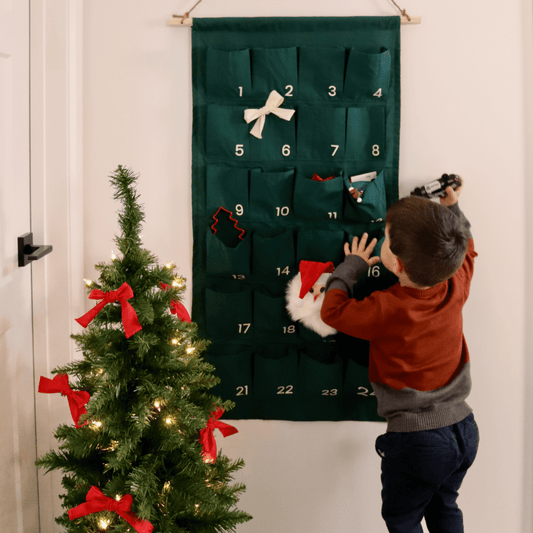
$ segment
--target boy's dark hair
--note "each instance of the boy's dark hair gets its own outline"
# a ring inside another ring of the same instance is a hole
[[[388,209],[386,216],[389,234],[390,249],[402,262],[409,279],[414,283],[422,287],[431,287],[452,277],[462,264],[468,248],[468,237],[458,217],[446,207],[421,197],[409,196],[399,200]]]

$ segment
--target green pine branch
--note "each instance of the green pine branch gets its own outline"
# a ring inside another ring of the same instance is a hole
[[[97,265],[99,279],[88,284],[88,292],[96,288],[105,292],[114,291],[127,282],[135,295],[130,301],[143,328],[129,339],[125,337],[120,303],[108,303],[83,332],[72,336],[81,354],[81,359],[53,369],[54,374],[67,373],[72,390],[87,390],[91,397],[79,422],[82,426],[60,425],[54,434],[59,444],[57,451],[50,451],[36,462],[47,471],[60,470],[64,473],[62,484],[66,492],[61,496],[65,513],[55,520],[70,533],[127,532],[132,527],[115,513],[104,511],[70,521],[66,511],[83,503],[91,486],[97,486],[110,498],[133,495],[132,511],[153,524],[154,531],[183,533],[232,532],[237,524],[252,519],[248,514],[237,509],[238,501],[245,489],[244,484],[234,483],[233,474],[244,466],[243,460],[231,461],[220,453],[214,463],[205,463],[198,437],[215,408],[231,409],[234,402],[222,400],[210,391],[219,381],[212,366],[202,356],[210,342],[199,338],[196,324],[183,322],[170,312],[172,302],[181,301],[186,281],[176,274],[174,265],[160,266],[156,257],[142,247],[140,232],[145,218],[135,186],[139,177],[120,165],[110,178],[115,191],[114,198],[122,203],[119,219],[120,233],[115,239],[119,253],[110,262]]]

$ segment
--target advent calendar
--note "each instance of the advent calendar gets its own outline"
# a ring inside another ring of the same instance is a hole
[[[195,19],[192,31],[193,101],[193,148],[192,187],[193,215],[193,320],[198,323],[200,335],[211,341],[206,357],[215,367],[221,382],[213,391],[237,404],[224,418],[311,421],[342,420],[380,420],[367,374],[368,342],[339,334],[322,337],[288,316],[285,293],[288,282],[298,273],[300,261],[332,262],[335,266],[344,259],[343,244],[366,232],[380,241],[374,252],[379,255],[387,207],[398,199],[398,175],[400,108],[400,17],[351,17],[347,18],[259,18]],[[380,264],[372,267],[354,289],[354,298],[363,298],[398,281]]]

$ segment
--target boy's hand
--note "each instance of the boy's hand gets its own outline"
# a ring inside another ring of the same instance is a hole
[[[354,237],[352,242],[351,251],[348,241],[344,246],[344,251],[346,256],[351,255],[357,255],[361,257],[371,266],[375,265],[380,262],[380,257],[376,256],[370,257],[376,244],[377,244],[377,239],[375,238],[367,245],[368,233],[364,233],[359,242],[358,237]]]
[[[451,186],[447,187],[446,190],[447,196],[440,198],[440,204],[446,206],[451,206],[457,203],[463,187],[464,185],[464,179],[465,178],[461,177],[461,186],[460,186],[454,190]]]

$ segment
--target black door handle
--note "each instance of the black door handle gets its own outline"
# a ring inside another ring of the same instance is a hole
[[[52,245],[33,245],[33,233],[30,232],[18,237],[18,253],[19,267],[25,266],[32,261],[36,261],[49,254],[53,249]]]

